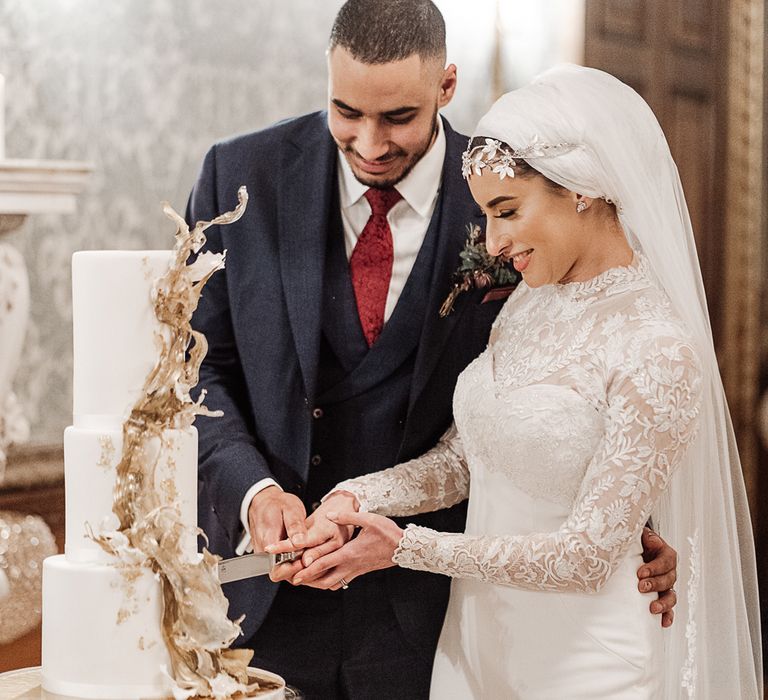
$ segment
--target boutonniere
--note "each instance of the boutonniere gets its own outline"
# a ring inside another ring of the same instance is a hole
[[[492,256],[486,251],[484,234],[478,225],[468,225],[468,237],[460,254],[461,264],[452,275],[453,287],[440,308],[440,317],[446,317],[452,310],[456,299],[460,294],[473,288],[488,290],[481,303],[507,297],[514,290],[521,278],[510,263],[497,256]]]

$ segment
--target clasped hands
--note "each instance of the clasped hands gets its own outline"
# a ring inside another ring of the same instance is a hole
[[[395,522],[383,516],[359,512],[356,496],[346,492],[334,492],[308,518],[301,499],[270,486],[255,496],[249,510],[249,522],[254,551],[266,551],[273,554],[303,550],[302,556],[293,562],[277,565],[270,574],[272,581],[287,581],[292,584],[335,590],[341,587],[340,581],[344,579],[348,583],[366,572],[396,566],[391,560],[403,531]],[[355,528],[360,528],[358,536],[352,539]]]
[[[266,551],[273,554],[303,550],[302,556],[293,562],[281,564],[269,574],[273,581],[286,581],[294,585],[305,585],[317,588],[336,590],[365,573],[394,566],[392,558],[404,531],[388,517],[359,511],[356,496],[347,492],[333,492],[308,518],[301,499],[274,487],[268,487],[255,496],[249,508],[249,524],[254,551]],[[677,598],[673,587],[676,580],[677,554],[657,533],[646,527],[642,536],[644,564],[637,570],[638,590],[644,593],[656,592],[660,595],[650,603],[650,613],[661,615],[662,628],[672,626]],[[352,537],[356,528],[361,529],[356,537]]]

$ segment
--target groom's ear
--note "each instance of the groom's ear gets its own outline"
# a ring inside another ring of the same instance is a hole
[[[441,79],[438,97],[438,108],[441,109],[447,105],[452,99],[455,93],[457,82],[457,68],[455,64],[449,64],[443,71]]]

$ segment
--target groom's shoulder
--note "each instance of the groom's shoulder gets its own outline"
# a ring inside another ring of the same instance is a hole
[[[213,148],[217,151],[218,157],[230,161],[244,159],[252,161],[254,157],[261,154],[272,159],[284,148],[293,145],[306,143],[315,139],[330,138],[325,110],[288,118],[261,129],[228,137],[214,144]]]
[[[446,117],[442,115],[443,126],[445,134],[447,150],[448,154],[462,153],[466,148],[470,137],[454,129]]]

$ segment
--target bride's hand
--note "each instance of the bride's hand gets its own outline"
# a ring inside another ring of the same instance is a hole
[[[342,581],[348,584],[357,577],[365,573],[394,566],[392,558],[404,531],[393,521],[386,517],[369,513],[348,512],[338,513],[328,512],[325,517],[339,526],[349,526],[362,528],[359,535],[337,550],[318,559],[295,576],[292,582],[297,585],[303,584],[318,588],[336,590],[344,586]]]
[[[295,547],[289,538],[265,548],[267,552],[274,554],[304,550],[300,559],[290,564],[284,564],[270,572],[270,579],[276,582],[285,580],[292,582],[296,575],[315,560],[342,547],[351,537],[355,528],[351,526],[342,526],[332,522],[326,516],[327,512],[341,513],[347,511],[356,512],[359,507],[356,497],[351,493],[344,491],[336,491],[329,495],[324,501],[305,521],[306,535],[303,548]]]

